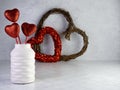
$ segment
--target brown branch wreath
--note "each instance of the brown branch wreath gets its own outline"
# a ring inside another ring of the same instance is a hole
[[[71,33],[75,33],[73,32],[77,33],[83,37],[83,40],[84,44],[81,50],[78,52],[74,54],[68,55],[61,55],[60,60],[61,61],[67,61],[71,59],[74,59],[84,54],[87,49],[88,45],[88,37],[84,31],[76,27],[75,24],[74,24],[70,14],[69,13],[69,12],[64,10],[60,8],[54,8],[50,10],[45,13],[40,20],[39,24],[38,25],[37,30],[35,34],[36,37],[37,35],[42,28],[43,28],[43,24],[46,19],[47,19],[49,15],[54,14],[62,14],[65,18],[68,23],[68,26],[65,32],[64,31],[65,37],[67,40],[70,40],[70,37]],[[34,47],[33,48],[35,52],[40,53],[41,49],[40,51],[40,47],[39,44],[34,44]]]

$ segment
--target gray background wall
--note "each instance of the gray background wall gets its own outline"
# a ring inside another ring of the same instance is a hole
[[[33,24],[38,24],[39,21],[42,15],[47,11],[52,8],[58,7],[59,8],[63,8],[69,11],[72,16],[73,19],[75,24],[86,32],[89,37],[89,46],[86,53],[82,56],[76,59],[85,60],[119,60],[120,58],[120,8],[120,0],[0,0],[0,60],[8,60],[10,59],[10,55],[9,55],[12,49],[14,48],[15,40],[9,37],[4,31],[4,27],[9,24],[12,24],[4,18],[4,12],[6,9],[10,9],[17,8],[20,10],[20,17],[18,22],[20,25],[24,22],[35,23]],[[62,54],[70,54],[80,50],[79,45],[82,45],[82,38],[81,38],[76,34],[72,34],[71,38],[71,42],[66,40],[62,37],[63,49]],[[66,29],[67,25],[67,24],[64,18],[60,15],[51,15],[47,20],[44,25],[49,25],[54,27],[58,32],[60,35]],[[46,38],[47,39],[42,43],[42,51],[43,53],[52,54],[53,52],[53,44],[51,38],[47,35]],[[23,41],[25,37],[24,36],[21,31],[20,35]],[[46,40],[50,39],[51,40]]]

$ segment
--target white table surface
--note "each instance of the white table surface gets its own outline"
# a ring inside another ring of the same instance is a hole
[[[36,79],[34,83],[23,85],[12,84],[10,81],[10,62],[0,61],[0,90],[120,90],[120,62],[118,61],[87,61],[75,60],[73,61],[66,62],[50,63],[42,63],[36,62]]]

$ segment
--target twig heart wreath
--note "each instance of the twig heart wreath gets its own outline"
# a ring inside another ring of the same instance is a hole
[[[79,56],[83,55],[86,50],[88,46],[88,37],[85,32],[75,26],[75,24],[74,24],[72,19],[68,11],[66,11],[60,8],[54,8],[50,10],[45,13],[40,20],[40,21],[38,25],[37,30],[35,34],[35,37],[34,37],[29,40],[28,39],[28,43],[31,43],[35,52],[36,52],[36,60],[44,62],[49,62],[64,61],[68,61],[68,60],[77,58]],[[39,47],[40,42],[37,42],[40,40],[41,36],[40,34],[41,30],[45,32],[47,31],[45,30],[47,29],[43,28],[43,24],[46,19],[47,19],[49,15],[51,15],[52,14],[62,14],[65,18],[67,22],[68,20],[68,26],[65,32],[64,31],[65,37],[68,40],[70,40],[70,37],[71,33],[75,33],[73,32],[77,33],[83,37],[83,40],[84,44],[81,50],[78,52],[74,54],[68,55],[61,55],[60,57],[61,49],[60,40],[58,41],[60,42],[56,42],[54,39],[57,38],[56,39],[58,38],[59,39],[56,35],[56,38],[55,36],[54,34],[53,37],[51,33],[53,33],[49,31],[49,29],[54,29],[49,27],[48,26],[48,31],[47,34],[50,34],[52,36],[53,40],[54,40],[55,50],[55,54],[53,56],[49,55],[41,54],[40,45]],[[57,43],[59,44],[56,44]]]

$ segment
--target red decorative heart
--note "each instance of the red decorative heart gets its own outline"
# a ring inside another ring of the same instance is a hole
[[[36,25],[27,23],[23,23],[22,26],[22,30],[25,36],[29,36],[33,34],[36,30],[37,29]]]
[[[39,44],[42,43],[44,38],[45,34],[50,34],[53,39],[55,50],[54,48],[54,52],[55,52],[53,56],[52,55],[48,55],[40,53],[41,52],[36,52],[36,57],[35,55],[36,60],[38,60],[44,62],[55,62],[59,61],[61,53],[61,46],[62,48],[61,44],[61,40],[59,34],[56,32],[57,31],[50,27],[46,27],[41,30],[39,32],[36,37],[32,37],[30,40],[26,41],[32,45],[32,48],[35,44]]]
[[[19,36],[20,28],[18,24],[16,23],[11,24],[13,25],[7,25],[5,28],[5,32],[10,36],[13,38],[15,38]]]
[[[8,10],[6,10],[4,14],[4,15],[8,20],[12,22],[16,22],[18,20],[19,16],[19,14],[20,14],[18,9],[14,8],[16,9]]]

